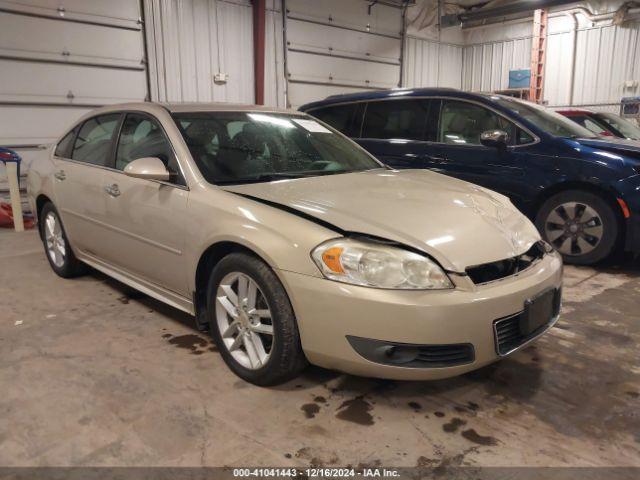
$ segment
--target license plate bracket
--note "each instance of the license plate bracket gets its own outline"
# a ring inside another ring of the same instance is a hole
[[[526,337],[532,334],[550,322],[554,314],[554,309],[555,289],[551,289],[533,298],[526,301],[524,311],[519,323],[520,334]]]

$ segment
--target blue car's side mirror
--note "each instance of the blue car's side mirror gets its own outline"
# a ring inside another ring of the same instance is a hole
[[[501,148],[506,147],[509,140],[509,136],[508,133],[502,130],[497,129],[483,132],[480,138],[481,144],[488,147]]]

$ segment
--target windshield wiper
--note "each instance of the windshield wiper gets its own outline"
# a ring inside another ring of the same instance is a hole
[[[275,181],[285,179],[307,178],[323,176],[352,173],[386,168],[384,165],[373,169],[365,170],[312,170],[301,172],[277,172],[265,173],[252,177],[216,181],[216,185],[225,185],[240,184],[257,183]]]
[[[252,177],[233,179],[217,181],[215,183],[219,185],[241,184],[248,183],[254,183],[267,182],[285,179],[293,179],[306,177],[310,176],[303,173],[283,172],[275,172],[271,173],[266,173],[262,174]]]
[[[575,134],[567,137],[565,138],[574,139],[599,139],[602,137],[599,137],[596,135],[587,136],[583,135],[575,135]]]

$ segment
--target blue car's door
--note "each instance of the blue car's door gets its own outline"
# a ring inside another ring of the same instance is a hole
[[[444,99],[441,105],[435,142],[430,147],[430,157],[426,158],[427,168],[477,184],[504,194],[510,197],[518,204],[524,192],[522,188],[526,180],[526,153],[517,144],[530,142],[534,140],[506,118],[479,104],[462,100]],[[507,145],[499,148],[481,145],[480,138],[482,133],[491,130],[503,130],[510,136]]]
[[[433,152],[433,144],[430,140],[435,137],[439,101],[419,99],[399,99],[394,98],[377,101],[370,101],[365,106],[361,134],[353,139],[381,161],[395,168],[428,168]]]

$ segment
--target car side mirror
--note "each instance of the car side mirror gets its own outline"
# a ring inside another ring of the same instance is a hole
[[[162,161],[156,157],[145,157],[134,160],[127,164],[124,170],[125,175],[136,178],[151,180],[155,180],[168,181],[170,178],[170,174]]]
[[[488,147],[501,148],[506,147],[509,140],[509,136],[507,132],[500,130],[496,129],[483,132],[480,138],[481,144]]]

